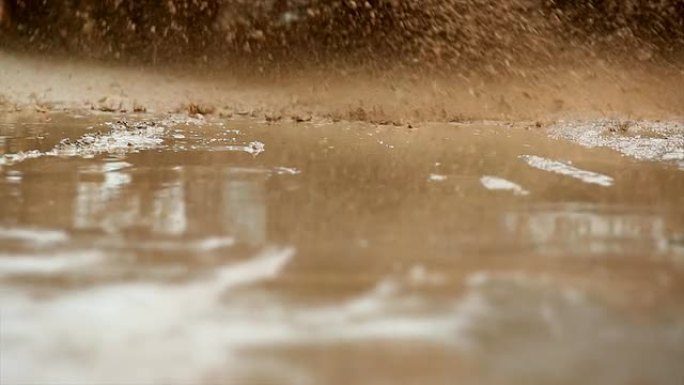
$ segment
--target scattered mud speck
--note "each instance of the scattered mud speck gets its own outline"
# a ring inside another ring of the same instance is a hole
[[[216,109],[213,105],[205,103],[189,103],[183,108],[188,114],[193,115],[209,115],[214,113]]]

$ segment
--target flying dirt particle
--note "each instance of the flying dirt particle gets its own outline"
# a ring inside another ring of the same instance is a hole
[[[209,115],[215,113],[215,108],[213,105],[202,103],[198,103],[192,102],[187,104],[184,109],[188,114],[193,115]]]
[[[270,123],[274,123],[279,121],[282,119],[282,115],[276,113],[270,114],[268,113],[264,115],[266,122]]]
[[[617,124],[609,127],[609,132],[620,132],[625,133],[629,131],[630,129],[634,124],[633,122],[629,121],[619,121],[621,122],[617,122]]]
[[[143,113],[147,111],[147,108],[143,105],[136,101],[134,101],[133,104],[132,111],[138,113]]]
[[[224,111],[219,112],[219,116],[220,118],[224,118],[228,119],[233,117],[233,113],[232,112],[227,110],[222,110]]]
[[[311,114],[293,114],[291,117],[291,119],[297,123],[309,122],[312,121],[313,118]]]
[[[450,123],[462,123],[467,121],[468,119],[463,115],[459,113],[459,114],[452,115],[446,120]]]
[[[45,114],[46,113],[50,110],[50,108],[41,103],[36,103],[34,106],[35,111],[39,113]]]
[[[556,112],[560,111],[564,108],[565,104],[565,101],[561,99],[554,99],[552,103],[552,108],[551,106],[552,111]]]
[[[124,104],[122,99],[118,97],[114,96],[105,96],[97,101],[97,104],[92,108],[104,112],[117,112],[125,110],[123,106]]]
[[[367,121],[369,117],[369,114],[367,110],[362,107],[359,107],[355,109],[350,111],[349,112],[349,120],[356,121]]]
[[[383,126],[386,125],[390,125],[390,121],[385,119],[375,120],[377,119],[371,119],[370,122],[371,124]]]
[[[513,107],[506,99],[504,95],[501,95],[497,106],[499,112],[505,114],[509,114],[513,112]]]
[[[7,26],[9,23],[9,19],[8,15],[6,2],[4,0],[0,0],[0,28]]]

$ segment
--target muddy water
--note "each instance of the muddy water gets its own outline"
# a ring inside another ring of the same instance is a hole
[[[132,117],[124,124],[110,116],[5,116],[0,126],[0,288],[1,382],[5,383],[410,384],[681,384],[684,379],[684,176],[680,155],[681,126],[652,136],[599,129],[589,144],[568,131],[519,123],[423,124],[415,128],[348,123],[275,123],[201,119]],[[638,140],[636,154],[614,144]],[[657,141],[668,135],[675,147],[660,148]]]

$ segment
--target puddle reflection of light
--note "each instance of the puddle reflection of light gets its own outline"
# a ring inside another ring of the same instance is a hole
[[[230,319],[219,305],[220,296],[231,289],[253,284],[276,277],[292,257],[295,250],[286,248],[266,250],[248,260],[220,267],[211,277],[200,281],[177,285],[160,285],[142,282],[117,285],[108,285],[89,290],[61,292],[46,298],[35,298],[25,293],[7,289],[0,290],[0,299],[3,303],[2,346],[0,382],[5,383],[160,383],[197,383],[207,370],[225,365],[229,349],[243,337],[230,328]],[[36,274],[61,273],[64,268],[80,268],[77,264],[56,260],[48,270],[44,264],[39,270],[29,264],[32,260],[23,259],[23,265],[9,267]],[[251,334],[258,333],[252,328]]]
[[[118,199],[122,189],[131,183],[131,177],[129,173],[120,170],[117,166],[105,165],[96,170],[84,170],[80,175],[84,176],[92,174],[102,176],[103,180],[82,180],[78,182],[75,199],[74,214],[74,227],[79,228],[102,228],[108,230],[113,230],[134,223],[139,206],[137,201],[125,201]]]
[[[65,231],[57,230],[38,229],[28,228],[14,228],[0,227],[0,241],[9,242],[16,241],[29,243],[33,247],[53,246],[57,244],[66,242],[69,238],[67,233]]]
[[[293,383],[290,373],[315,376],[318,361],[302,362],[271,354],[284,347],[315,347],[378,341],[397,342],[417,341],[463,353],[489,367],[484,377],[494,383],[546,384],[601,377],[603,384],[624,384],[627,378],[642,378],[648,383],[669,383],[683,374],[681,345],[684,340],[683,315],[676,308],[670,321],[635,322],[577,290],[559,286],[549,279],[523,274],[472,273],[466,280],[465,293],[442,302],[421,294],[408,277],[386,277],[369,291],[348,300],[315,307],[300,307],[267,292],[231,291],[277,277],[293,256],[293,249],[271,249],[240,263],[224,266],[205,279],[173,285],[137,283],[107,286],[88,291],[65,292],[49,298],[33,298],[8,290],[0,291],[3,307],[2,382],[70,383],[77,379],[85,383],[201,383],[206,374],[220,370],[230,378],[260,379],[265,374],[274,379],[273,383]],[[311,383],[325,383],[323,377]]]
[[[485,175],[480,178],[480,182],[486,189],[491,190],[495,190],[511,191],[515,195],[529,195],[529,191],[526,190],[519,185],[515,183],[505,179],[498,177]]]
[[[183,185],[179,182],[177,182],[157,191],[155,195],[153,203],[152,226],[153,231],[158,234],[177,235],[184,233],[187,228],[185,197],[185,191]]]
[[[265,181],[261,179],[251,180],[229,180],[225,180],[222,198],[223,198],[223,222],[226,229],[239,241],[254,246],[261,245],[265,243],[267,239],[267,211],[265,203],[265,193],[263,184]]]
[[[612,177],[598,173],[577,168],[569,164],[563,162],[552,160],[537,156],[531,155],[523,155],[519,157],[526,162],[530,166],[537,169],[562,175],[574,178],[588,184],[594,184],[606,187],[613,186],[614,180]]]
[[[647,214],[593,211],[579,209],[571,205],[548,210],[532,210],[528,212],[511,212],[504,214],[502,222],[508,234],[523,242],[530,242],[538,253],[550,255],[577,254],[600,255],[615,253],[632,254],[643,252],[663,253],[668,251],[668,240],[663,219],[657,215]]]

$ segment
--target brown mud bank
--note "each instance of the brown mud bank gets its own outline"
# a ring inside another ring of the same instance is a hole
[[[36,113],[59,110],[125,113],[146,112],[156,114],[181,113],[254,118],[269,121],[345,120],[400,125],[414,124],[427,121],[458,121],[481,120],[534,121],[542,123],[559,119],[647,119],[679,120],[684,112],[684,75],[680,71],[657,66],[629,70],[604,63],[582,68],[562,67],[540,71],[532,76],[488,77],[445,77],[418,75],[405,71],[388,71],[380,75],[360,71],[343,73],[318,70],[305,75],[246,77],[237,72],[196,67],[106,65],[102,63],[79,60],[28,56],[0,52],[0,110]]]

